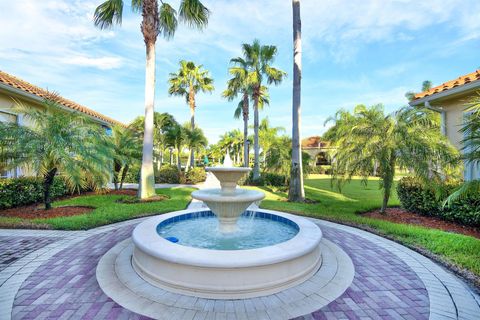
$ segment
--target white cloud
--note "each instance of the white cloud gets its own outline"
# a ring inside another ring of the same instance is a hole
[[[78,55],[78,56],[69,57],[61,58],[60,60],[62,63],[79,66],[90,67],[94,67],[99,69],[104,70],[119,68],[122,64],[122,58],[116,57],[102,57],[96,58]]]

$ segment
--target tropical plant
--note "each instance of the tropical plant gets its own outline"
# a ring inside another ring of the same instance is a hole
[[[131,0],[131,9],[142,14],[141,30],[146,47],[146,70],[145,93],[145,127],[143,141],[141,176],[141,180],[139,186],[139,196],[142,198],[148,198],[155,195],[153,161],[153,144],[155,77],[155,46],[158,35],[161,34],[164,38],[169,39],[173,37],[178,25],[177,17],[189,26],[200,29],[204,28],[208,24],[209,10],[198,0],[181,0],[179,6],[178,15],[176,10],[167,2],[155,0]],[[121,24],[123,14],[124,0],[107,0],[96,8],[94,15],[94,24],[101,29],[107,29],[116,24]]]
[[[244,145],[243,140],[243,136],[239,129],[235,129],[227,132],[225,134],[221,135],[219,140],[217,144],[222,157],[229,153],[233,158],[233,162],[236,164],[240,163],[240,151],[243,145]]]
[[[279,138],[278,134],[285,131],[285,128],[281,127],[271,127],[268,117],[262,119],[259,126],[259,143],[262,149],[263,156],[264,160],[264,167],[266,167],[266,159],[269,152],[272,147]]]
[[[189,124],[184,125],[185,143],[186,147],[190,150],[191,155],[194,151],[198,151],[204,148],[208,145],[208,141],[205,136],[202,130],[199,127],[193,128]],[[190,162],[187,167],[195,167],[195,163]],[[190,161],[194,161],[192,157],[190,157]]]
[[[112,132],[112,144],[114,153],[113,164],[113,181],[115,190],[122,190],[124,182],[128,172],[132,165],[140,161],[141,157],[141,141],[136,131],[132,130],[132,128],[126,128],[118,125],[113,127]]]
[[[462,140],[463,148],[463,158],[465,165],[475,167],[480,171],[480,92],[477,92],[476,96],[467,105],[464,125],[460,131],[464,134],[464,139]],[[450,206],[456,199],[463,199],[480,194],[480,179],[476,178],[465,182],[447,198],[447,204]]]
[[[422,82],[421,92],[427,91],[431,89],[432,87],[432,82],[428,80],[426,80]],[[408,101],[413,101],[415,97],[416,93],[412,91],[409,91],[405,93],[405,97],[406,97]]]
[[[104,128],[78,113],[70,113],[63,111],[56,102],[46,99],[43,103],[43,109],[35,109],[24,106],[19,103],[15,111],[22,114],[31,127],[21,126],[15,123],[0,123],[0,162],[5,169],[9,169],[21,166],[36,173],[43,178],[43,188],[45,209],[51,209],[51,188],[56,176],[65,181],[66,185],[72,192],[89,187],[98,190],[104,189],[110,178],[112,166],[113,148]]]
[[[157,167],[158,169],[163,162],[164,155],[164,151],[167,146],[166,139],[167,132],[173,129],[178,123],[172,115],[168,113],[164,113],[154,112],[154,130],[153,128],[154,136],[154,154],[154,159],[156,159]],[[143,137],[144,127],[144,116],[140,116],[135,118],[130,125],[131,128],[135,130]]]
[[[253,179],[257,179],[260,177],[259,156],[259,142],[258,138],[259,120],[259,106],[262,95],[262,90],[266,89],[263,85],[265,78],[268,84],[280,84],[286,75],[285,72],[275,67],[271,66],[277,53],[277,47],[272,45],[260,45],[259,40],[254,40],[253,44],[242,44],[243,53],[243,57],[238,57],[231,60],[236,66],[241,67],[248,66],[250,82],[252,89],[252,95],[254,114],[254,160]]]
[[[166,144],[167,146],[175,148],[177,153],[177,157],[176,159],[178,169],[181,170],[181,153],[186,142],[186,137],[185,130],[181,125],[177,124],[176,123],[166,134]]]
[[[292,0],[293,24],[293,84],[292,107],[292,151],[290,181],[288,196],[289,201],[299,202],[304,201],[305,197],[303,181],[303,175],[302,156],[300,130],[300,125],[301,115],[300,111],[301,101],[301,80],[302,64],[301,29],[300,0]]]
[[[195,110],[197,106],[196,103],[196,96],[198,92],[212,92],[214,89],[213,80],[209,75],[208,70],[203,69],[203,65],[196,65],[194,62],[182,60],[179,62],[180,67],[177,73],[170,73],[169,82],[170,86],[168,90],[169,94],[179,96],[185,97],[187,103],[189,107],[191,116],[190,127],[195,130]],[[194,165],[194,149],[191,149],[190,156],[190,165]]]
[[[369,108],[363,105],[357,105],[352,114],[344,110],[338,111],[335,117],[331,119],[335,122],[334,127],[330,132],[330,138],[334,144],[335,150],[332,155],[332,182],[337,184],[340,190],[345,182],[350,181],[354,175],[361,175],[365,184],[377,165],[383,193],[381,212],[385,212],[390,195],[396,168],[409,169],[418,177],[426,181],[441,181],[447,179],[445,172],[455,165],[458,157],[458,152],[440,132],[438,119],[431,110],[405,107],[390,115],[385,115],[383,105],[375,105]]]

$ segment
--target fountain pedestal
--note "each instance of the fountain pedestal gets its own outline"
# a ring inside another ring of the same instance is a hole
[[[205,170],[214,174],[216,178],[220,181],[221,188],[197,190],[192,193],[193,198],[204,202],[217,217],[219,221],[219,228],[222,233],[230,233],[237,231],[237,221],[240,216],[253,202],[261,200],[265,197],[264,193],[259,191],[244,189],[236,189],[238,180],[252,169],[244,167],[207,167]]]

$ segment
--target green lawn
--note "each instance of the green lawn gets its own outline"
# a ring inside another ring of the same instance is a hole
[[[381,204],[381,193],[378,187],[378,180],[372,179],[365,188],[361,183],[359,178],[344,186],[340,194],[336,188],[331,188],[329,176],[321,175],[312,175],[305,182],[306,197],[319,202],[314,204],[302,204],[286,202],[286,193],[274,193],[266,191],[266,199],[260,204],[263,208],[300,214],[317,218],[325,219],[351,225],[358,225],[376,229],[378,233],[391,237],[402,243],[425,249],[437,255],[442,259],[473,272],[476,276],[480,276],[480,240],[472,237],[435,230],[409,225],[404,225],[361,216],[357,213],[379,208]],[[394,192],[390,202],[390,206],[398,206],[399,202]]]
[[[21,225],[33,227],[39,225],[53,229],[74,230],[90,229],[99,226],[113,223],[147,215],[156,214],[185,209],[190,200],[190,195],[194,188],[172,188],[168,189],[156,189],[157,194],[162,194],[170,197],[164,201],[145,203],[126,204],[115,202],[125,196],[119,195],[97,195],[81,196],[61,201],[54,202],[53,206],[64,206],[68,205],[77,206],[92,206],[96,208],[93,211],[87,214],[68,217],[62,217],[43,219],[33,219],[29,220],[25,219],[0,217],[0,225],[5,226],[17,226]]]

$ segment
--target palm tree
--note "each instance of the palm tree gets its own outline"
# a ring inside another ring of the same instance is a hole
[[[422,82],[421,92],[427,91],[431,89],[432,87],[432,82],[428,80],[426,80]],[[405,93],[405,97],[406,97],[408,101],[413,101],[415,97],[416,93],[412,91],[409,91]]]
[[[382,213],[386,211],[395,173],[396,167],[409,169],[425,181],[439,181],[447,178],[444,173],[449,170],[444,170],[454,165],[458,155],[457,151],[440,132],[438,119],[431,110],[405,107],[390,115],[385,115],[383,105],[376,105],[369,108],[363,105],[359,105],[354,110],[353,114],[342,110],[336,113],[334,128],[328,134],[337,149],[333,152],[332,165],[333,172],[332,181],[340,188],[355,175],[361,175],[365,184],[377,164],[383,192]]]
[[[78,113],[67,113],[56,102],[49,100],[43,101],[44,109],[32,109],[19,104],[15,111],[23,115],[26,120],[31,123],[31,127],[21,126],[14,123],[0,123],[0,161],[6,169],[10,169],[21,166],[31,169],[43,178],[44,203],[47,210],[51,208],[51,187],[56,176],[64,180],[68,188],[73,192],[89,187],[99,190],[104,188],[109,180],[112,167],[113,149],[109,138],[103,128]]]
[[[244,167],[249,167],[248,142],[248,131],[249,109],[249,97],[252,91],[252,87],[250,84],[249,74],[250,75],[248,66],[245,61],[239,61],[237,65],[229,68],[229,72],[232,77],[227,83],[227,89],[222,94],[223,97],[228,99],[228,101],[232,101],[239,95],[241,95],[241,99],[236,108],[234,114],[234,118],[238,120],[242,114],[244,124],[243,131],[243,163]]]
[[[272,147],[278,139],[278,134],[285,131],[285,128],[281,127],[271,127],[268,117],[262,119],[259,128],[259,143],[262,149],[263,153],[264,163],[264,167],[266,164],[266,159],[269,152]]]
[[[285,72],[275,67],[271,66],[277,53],[277,47],[272,45],[260,45],[259,40],[254,40],[253,44],[242,44],[243,53],[243,57],[238,57],[230,60],[238,67],[248,66],[250,82],[252,89],[252,96],[254,112],[254,161],[253,178],[257,180],[260,176],[259,157],[259,143],[258,138],[259,116],[259,105],[262,93],[264,78],[266,78],[268,84],[280,84],[286,75]]]
[[[153,128],[154,136],[154,149],[153,153],[157,163],[157,168],[159,168],[163,162],[163,153],[165,148],[167,147],[166,142],[166,133],[173,127],[178,124],[174,117],[168,113],[164,113],[154,112],[154,130]],[[131,128],[135,130],[143,137],[144,127],[144,116],[140,116],[135,118],[130,125]],[[155,153],[158,152],[158,154]]]
[[[463,147],[463,159],[466,165],[471,165],[480,169],[480,91],[476,95],[467,106],[466,111],[465,121],[464,125],[460,131],[464,134],[464,138],[462,141]],[[455,200],[466,198],[480,194],[480,179],[477,178],[469,181],[465,181],[460,187],[447,198],[446,204],[451,205]]]
[[[113,168],[113,181],[115,190],[122,190],[124,180],[132,164],[135,163],[141,159],[141,141],[137,133],[131,128],[126,128],[119,126],[114,126],[112,132],[112,144],[114,149]]]
[[[185,143],[188,148],[191,152],[195,151],[199,152],[198,151],[204,148],[208,145],[208,141],[203,132],[200,128],[197,127],[192,129],[189,123],[188,125],[184,125],[185,141]],[[194,163],[190,163],[190,166],[194,166]],[[191,162],[191,157],[190,160]]]
[[[166,132],[166,145],[175,148],[177,152],[177,166],[180,171],[181,169],[181,153],[186,141],[185,128],[178,124],[175,124],[170,130]]]
[[[181,0],[179,6],[178,15],[176,10],[169,4],[160,0],[160,6],[158,0],[131,0],[132,11],[141,12],[142,16],[141,30],[146,47],[146,69],[145,92],[145,127],[143,141],[141,176],[141,180],[139,186],[139,194],[140,198],[148,198],[155,195],[154,183],[153,156],[154,99],[155,93],[155,46],[158,35],[161,34],[164,38],[169,39],[173,37],[178,25],[177,15],[183,23],[184,22],[191,27],[202,29],[208,24],[209,10],[198,0]],[[101,29],[106,29],[110,28],[115,24],[121,24],[124,4],[124,0],[107,0],[96,8],[94,15],[94,24]]]
[[[177,73],[170,73],[170,80],[169,78],[170,87],[168,91],[170,95],[182,96],[185,97],[187,103],[190,109],[191,119],[190,125],[192,130],[195,129],[195,120],[196,94],[199,92],[211,92],[214,91],[213,80],[209,75],[208,70],[203,69],[203,65],[195,65],[195,63],[190,61],[181,60],[179,63],[180,64],[180,68]],[[194,165],[194,151],[192,148],[190,155],[190,165]]]
[[[294,59],[293,64],[293,84],[292,107],[292,162],[290,176],[290,181],[288,197],[289,201],[302,202],[305,198],[303,179],[302,154],[301,145],[300,127],[301,111],[301,62],[302,57],[301,34],[300,0],[292,0],[293,16],[293,55]]]

